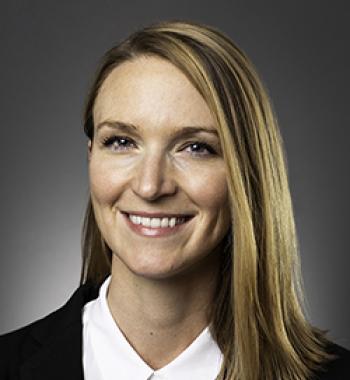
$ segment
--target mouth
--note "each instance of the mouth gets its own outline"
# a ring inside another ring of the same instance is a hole
[[[160,228],[173,227],[176,225],[185,223],[194,217],[194,215],[186,214],[175,214],[155,213],[149,214],[151,213],[137,212],[139,213],[123,212],[121,213],[128,217],[131,222],[136,225],[142,225],[149,228]]]
[[[171,235],[183,229],[184,226],[187,225],[190,220],[193,219],[194,215],[178,214],[157,214],[135,213],[121,212],[127,224],[131,229],[139,235],[151,237],[159,237],[164,236]],[[156,217],[154,216],[150,217],[149,215],[161,215]],[[148,216],[143,216],[146,214]]]

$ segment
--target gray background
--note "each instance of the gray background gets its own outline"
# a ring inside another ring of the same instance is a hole
[[[350,348],[349,264],[350,254],[348,247],[349,183],[349,69],[350,65],[349,42],[349,10],[345,1],[202,1],[37,1],[2,1],[0,21],[1,55],[1,148],[1,206],[0,333],[19,327],[47,314],[62,305],[78,285],[80,269],[80,232],[88,191],[86,140],[83,134],[81,119],[83,102],[98,60],[107,48],[139,27],[160,19],[181,18],[208,23],[220,28],[245,50],[257,67],[272,98],[286,146],[292,193],[301,248],[302,267],[311,321],[319,327],[330,330],[330,336],[340,344]]]

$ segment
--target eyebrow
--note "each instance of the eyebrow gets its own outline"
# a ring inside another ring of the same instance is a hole
[[[106,126],[111,128],[116,129],[122,132],[133,133],[131,134],[139,133],[138,127],[131,123],[118,121],[117,120],[113,121],[106,120],[99,123],[96,127],[97,131],[103,127]],[[173,134],[175,137],[185,135],[191,135],[202,132],[208,133],[213,135],[218,136],[218,133],[216,129],[204,127],[205,126],[184,126],[175,131]]]

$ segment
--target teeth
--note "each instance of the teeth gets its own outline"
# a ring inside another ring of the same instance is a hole
[[[159,228],[161,224],[161,220],[159,219],[153,218],[152,217],[150,226],[153,228]]]
[[[162,218],[161,223],[161,227],[163,228],[164,227],[168,227],[168,218]]]
[[[135,224],[141,224],[141,217],[133,215],[129,215],[129,219]]]
[[[143,217],[129,214],[129,218],[132,222],[133,223],[138,225],[141,224],[146,227],[156,228],[160,228],[173,227],[178,224],[181,224],[185,222],[185,218],[178,218],[174,217],[170,218],[155,218]]]

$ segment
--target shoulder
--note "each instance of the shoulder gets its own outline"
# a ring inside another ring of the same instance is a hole
[[[81,327],[81,315],[84,305],[91,300],[97,297],[98,293],[98,286],[94,286],[89,284],[85,284],[78,287],[68,301],[61,307],[44,317],[16,330],[0,335],[0,379],[9,379],[16,378],[16,374],[22,364],[28,359],[32,357],[44,346],[49,344],[67,331],[73,326]]]
[[[334,344],[329,347],[329,353],[333,354],[337,357],[328,363],[327,364],[322,372],[318,372],[316,376],[311,380],[341,380],[350,379],[350,350],[344,347],[334,343]]]

